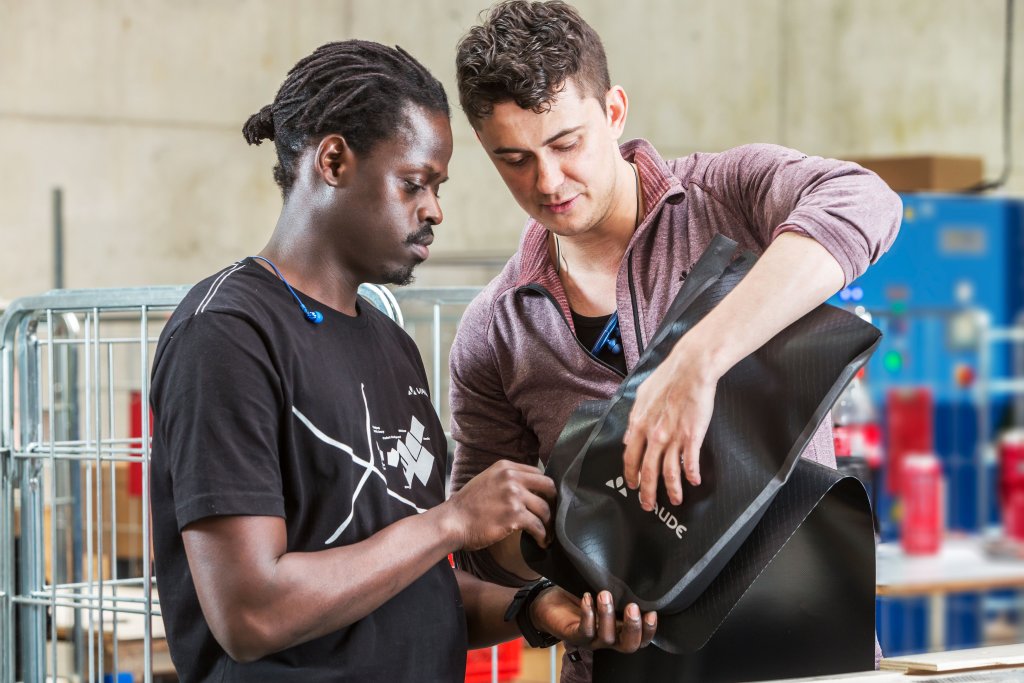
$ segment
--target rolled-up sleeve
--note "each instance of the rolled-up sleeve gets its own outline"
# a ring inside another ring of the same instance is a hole
[[[902,215],[902,200],[876,174],[854,163],[805,155],[795,150],[767,143],[742,146],[710,157],[703,171],[701,184],[741,216],[758,241],[766,245],[783,232],[796,232],[813,238],[830,252],[842,268],[846,285],[857,278],[891,246],[898,232]]]

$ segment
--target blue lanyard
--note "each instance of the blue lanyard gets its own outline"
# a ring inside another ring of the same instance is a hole
[[[622,346],[617,312],[615,312],[609,318],[591,352],[596,357],[607,347],[612,354],[618,354],[622,353]]]

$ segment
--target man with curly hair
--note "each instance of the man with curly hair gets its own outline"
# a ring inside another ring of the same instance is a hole
[[[545,462],[570,414],[584,400],[610,398],[629,369],[636,364],[689,271],[716,233],[724,234],[761,256],[756,266],[729,296],[681,339],[666,360],[640,387],[625,436],[624,477],[647,511],[653,509],[660,488],[672,504],[682,503],[685,487],[701,485],[700,449],[713,411],[717,380],[733,365],[865,271],[895,240],[902,212],[900,199],[875,175],[853,163],[808,156],[784,147],[760,144],[666,160],[643,138],[620,144],[629,104],[624,88],[612,84],[601,39],[572,6],[560,1],[508,0],[497,5],[459,42],[456,61],[460,102],[483,147],[517,202],[529,216],[517,253],[467,310],[450,358],[452,423],[456,447],[452,484],[456,491],[490,465],[503,459],[534,465]],[[520,553],[515,535],[466,559],[477,574],[513,585],[536,579]],[[825,419],[803,456],[835,467],[830,422]],[[589,680],[586,654],[582,662],[565,664],[568,680]]]

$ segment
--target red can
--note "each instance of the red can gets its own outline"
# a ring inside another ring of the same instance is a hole
[[[1002,507],[1004,528],[1006,536],[1017,541],[1024,541],[1024,491],[1017,491],[1012,493],[1004,499]]]
[[[1007,432],[1000,438],[998,447],[1000,467],[1000,489],[1004,528],[1007,536],[1014,539],[1024,541],[1024,430],[1018,429]]]
[[[901,481],[903,512],[901,542],[905,553],[921,555],[937,553],[941,545],[943,524],[942,503],[942,475],[940,465],[934,454],[906,454],[902,462]]]

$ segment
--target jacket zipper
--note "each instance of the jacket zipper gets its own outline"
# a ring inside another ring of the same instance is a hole
[[[634,284],[632,260],[632,253],[627,253],[627,272],[630,296],[633,314],[633,319],[636,338],[638,349],[638,357],[643,355],[644,351],[644,346],[642,338],[635,292]]]
[[[519,291],[528,290],[539,293],[545,297],[555,308],[558,313],[558,317],[562,320],[570,334],[580,349],[591,359],[600,365],[610,370],[620,377],[627,376],[614,367],[597,357],[587,349],[573,332],[571,327],[565,317],[557,301],[554,297],[547,289],[540,285],[536,284],[522,286]]]

